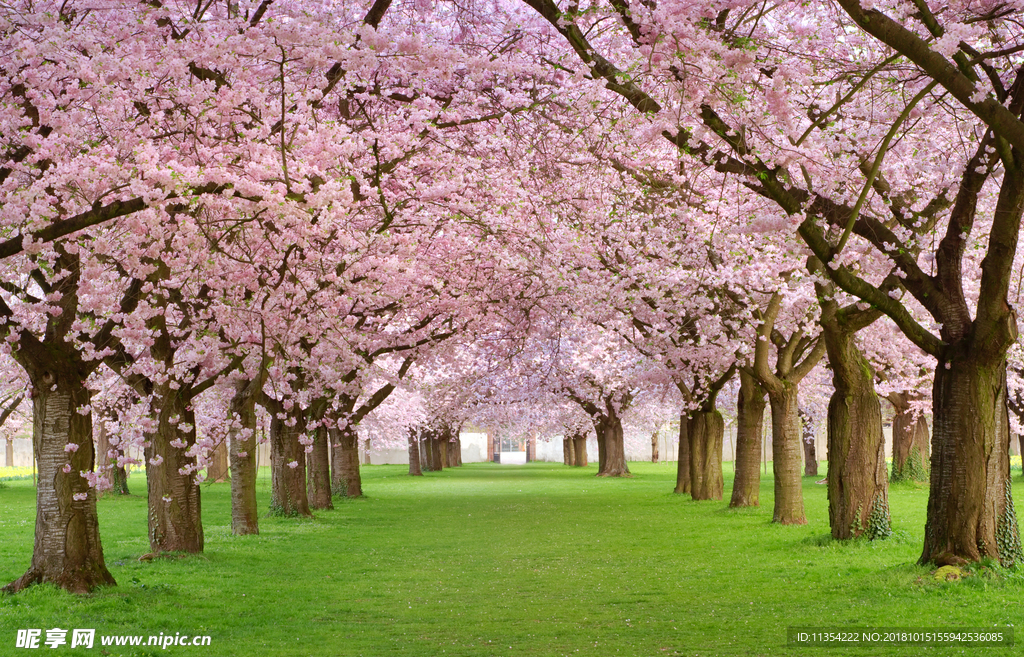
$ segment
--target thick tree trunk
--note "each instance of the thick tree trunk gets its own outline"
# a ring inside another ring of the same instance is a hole
[[[420,463],[422,471],[433,471],[433,462],[432,451],[433,443],[432,436],[430,431],[422,431],[419,439],[420,457]]]
[[[801,410],[800,414],[802,426],[802,443],[804,459],[804,476],[818,476],[818,462],[816,453],[815,436],[815,431],[812,418]]]
[[[843,540],[864,535],[871,539],[884,538],[891,534],[889,509],[887,498],[887,479],[880,404],[870,382],[861,381],[857,386],[841,390],[837,387],[830,400],[828,411],[828,488],[830,525],[833,538]]]
[[[453,468],[459,466],[460,448],[460,444],[457,440],[456,432],[450,428],[444,431],[443,436],[445,444],[445,467]]]
[[[408,438],[409,474],[412,476],[423,476],[420,458],[420,449],[419,442],[416,438],[413,430],[410,430]]]
[[[116,585],[115,580],[106,568],[99,533],[95,491],[79,473],[93,471],[95,456],[92,439],[91,415],[78,413],[79,408],[90,403],[90,394],[79,376],[70,368],[39,368],[33,378],[33,447],[38,469],[37,504],[34,548],[30,567],[25,574],[4,588],[6,592],[14,593],[34,583],[48,582],[74,593],[86,593],[100,585]],[[66,445],[77,445],[77,451],[65,451]]]
[[[1011,493],[1009,470],[1009,435],[1005,361],[986,365],[970,353],[959,353],[944,362],[940,359],[936,371],[933,392],[933,427],[930,488],[922,563],[942,565],[976,561],[985,556],[995,558],[1007,567],[1022,563],[1020,535]]]
[[[577,434],[573,439],[573,454],[574,460],[573,462],[576,467],[585,467],[588,465],[587,442],[587,435],[585,432]]]
[[[752,376],[741,370],[740,375],[740,387],[737,408],[737,433],[735,473],[730,507],[759,506],[760,470],[763,417],[766,404],[765,393]]]
[[[457,433],[454,441],[455,455],[455,466],[459,467],[463,466],[461,436]]]
[[[280,402],[268,400],[268,409],[271,413],[270,435],[271,451],[271,480],[272,484],[270,508],[270,514],[275,515],[312,517],[308,501],[306,481],[306,455],[302,444],[299,439],[303,436],[305,425],[304,414],[297,404],[287,411]]]
[[[656,429],[652,434],[651,440],[652,450],[652,463],[658,463],[659,459],[659,433]]]
[[[315,430],[312,447],[312,451],[307,454],[307,497],[310,509],[315,510],[333,509],[331,490],[330,467],[330,457],[327,428],[322,425]]]
[[[688,429],[691,496],[693,500],[721,500],[723,495],[722,453],[724,434],[724,421],[720,413],[715,408],[695,411],[690,419]]]
[[[572,443],[572,439],[564,436],[563,441],[563,459],[564,465],[570,466],[573,465]]]
[[[923,482],[928,480],[929,436],[927,421],[923,414],[913,412],[910,405],[911,397],[909,393],[893,393],[887,396],[895,411],[892,426],[893,445],[892,452],[892,467],[890,480],[894,482],[910,480]]]
[[[358,443],[358,435],[355,427],[350,425],[340,429],[330,429],[330,434],[332,450],[332,489],[334,494],[339,496],[353,498],[362,496]]]
[[[434,471],[442,471],[445,466],[447,455],[447,441],[443,434],[434,434],[431,440],[432,444],[430,453],[431,459],[431,469]]]
[[[255,409],[256,399],[260,392],[259,381],[240,380],[234,383],[234,393],[229,406],[230,415],[233,420],[228,436],[231,477],[231,511],[232,533],[236,535],[259,534],[256,495],[257,467],[256,460],[258,442],[256,433],[257,421]]]
[[[681,413],[679,420],[679,439],[677,453],[677,481],[674,493],[691,493],[690,447],[689,433],[690,425],[690,416],[686,413]]]
[[[184,389],[173,389],[169,381],[156,386],[158,429],[149,438],[145,453],[148,491],[149,535],[151,552],[202,552],[204,545],[204,535],[201,515],[200,488],[195,482],[196,458],[186,453],[196,441],[195,420],[191,405],[184,396]]]
[[[206,482],[223,482],[228,480],[229,476],[228,453],[226,442],[222,442],[215,447],[211,460],[207,467]]]
[[[784,524],[806,524],[802,494],[801,461],[801,443],[802,435],[798,410],[798,385],[784,380],[781,390],[776,393],[769,392],[769,401],[772,412],[772,449],[775,499],[774,503],[773,522]]]
[[[625,458],[623,429],[621,420],[615,412],[611,411],[602,417],[598,424],[600,428],[599,439],[603,436],[603,440],[599,440],[599,457],[603,451],[603,455],[597,476],[616,477],[631,476]]]

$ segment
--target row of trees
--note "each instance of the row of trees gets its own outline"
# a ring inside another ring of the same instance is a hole
[[[883,535],[888,512],[879,392],[893,400],[904,426],[917,426],[931,378],[931,486],[922,562],[947,564],[993,557],[1010,566],[1023,559],[1009,477],[1008,363],[1017,336],[1018,232],[1024,208],[1020,9],[1010,3],[904,1],[768,5],[744,0],[447,2],[419,0],[360,3],[129,1],[16,2],[0,11],[2,158],[0,165],[0,332],[31,397],[40,481],[33,565],[9,590],[46,580],[78,592],[113,581],[103,563],[96,513],[94,418],[102,417],[120,466],[133,445],[144,449],[153,551],[203,549],[198,478],[218,441],[229,440],[235,532],[254,531],[257,405],[269,414],[275,510],[303,515],[335,493],[358,495],[358,428],[375,440],[422,430],[445,432],[470,416],[597,433],[599,475],[627,476],[622,421],[628,413],[674,404],[681,417],[678,490],[701,500],[722,498],[720,392],[738,378],[737,474],[731,503],[756,505],[761,415],[771,407],[776,523],[802,523],[800,390],[826,356],[833,381],[827,416],[832,536]],[[901,464],[923,456],[920,433],[899,430]]]

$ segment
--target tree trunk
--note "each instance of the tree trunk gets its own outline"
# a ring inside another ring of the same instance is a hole
[[[585,432],[577,434],[573,439],[573,454],[574,460],[573,462],[576,467],[585,467],[588,465],[587,442],[587,435]]]
[[[271,453],[271,480],[272,484],[270,510],[271,515],[312,517],[308,501],[306,481],[306,455],[303,446],[299,440],[305,429],[305,419],[303,411],[297,404],[286,410],[283,404],[276,400],[265,400],[271,415],[270,433]]]
[[[1005,359],[993,364],[985,364],[965,348],[947,360],[940,359],[937,366],[933,391],[933,427],[930,488],[922,563],[947,565],[979,560],[984,556],[996,558],[1006,567],[1022,563],[1020,535],[1012,498],[1009,471],[1009,435]]]
[[[102,476],[107,476],[110,471],[112,458],[110,453],[111,448],[107,433],[105,424],[101,416],[98,420],[93,422],[93,437],[95,445],[95,471]]]
[[[14,459],[13,438],[7,438],[6,441],[5,459],[6,467],[10,468],[14,467]]]
[[[790,381],[783,381],[781,390],[776,393],[769,392],[769,401],[772,411],[772,449],[775,499],[774,503],[773,522],[784,524],[806,524],[802,494],[801,463],[801,430],[798,412],[798,386]]]
[[[802,429],[802,443],[804,459],[804,476],[818,476],[818,462],[816,453],[815,436],[815,431],[812,418],[807,414],[800,410]]]
[[[334,509],[331,495],[330,458],[327,428],[322,425],[315,430],[312,451],[307,454],[307,498],[311,510]]]
[[[173,381],[169,380],[154,387],[157,401],[157,431],[149,435],[148,446],[145,450],[148,496],[150,552],[202,552],[204,545],[199,486],[195,482],[196,458],[186,453],[196,442],[195,418],[191,406],[186,399],[184,386],[177,390],[170,387]]]
[[[874,389],[874,370],[854,343],[854,333],[823,317],[822,323],[833,379],[834,392],[828,406],[828,491],[831,534],[836,539],[842,540],[864,535],[872,539],[887,537],[891,533],[887,491],[887,478],[880,403]]]
[[[569,466],[573,465],[572,444],[572,439],[568,437],[563,437],[563,461],[565,465]]]
[[[412,476],[424,476],[421,467],[419,442],[415,436],[414,430],[410,430],[408,438],[409,474]]]
[[[229,405],[230,416],[233,420],[228,435],[231,476],[231,511],[232,533],[236,535],[259,534],[256,495],[257,470],[256,459],[258,444],[256,432],[257,424],[255,406],[261,387],[260,381],[239,380],[235,382],[233,395]]]
[[[445,444],[445,467],[453,468],[458,466],[460,446],[457,442],[457,437],[453,429],[449,428],[444,431],[443,436]]]
[[[715,408],[705,410],[695,411],[690,419],[688,430],[691,496],[693,500],[721,500],[723,495],[722,455],[724,435],[724,421],[720,413]]]
[[[690,442],[689,438],[690,420],[689,414],[681,412],[679,420],[679,439],[677,453],[677,481],[674,493],[691,493],[690,449]]]
[[[3,589],[12,594],[34,583],[49,582],[73,593],[86,593],[101,585],[116,585],[115,580],[106,568],[99,533],[95,491],[79,473],[94,470],[95,456],[92,439],[91,415],[78,413],[78,408],[89,404],[90,394],[84,385],[84,378],[75,373],[73,367],[62,368],[58,366],[30,370],[33,388],[33,447],[38,469],[37,504],[35,539],[31,564],[26,573]],[[78,445],[77,451],[65,451],[65,445]]]
[[[763,417],[766,403],[764,390],[758,385],[754,378],[745,372],[740,371],[740,387],[737,408],[737,433],[735,474],[730,507],[759,506],[760,470]]]
[[[120,458],[123,454],[119,446],[112,444],[107,433],[105,424],[102,419],[94,423],[93,427],[96,445],[96,471],[108,479],[111,485],[112,494],[123,495],[129,495],[127,484],[127,473],[125,467],[119,464]]]
[[[432,471],[433,460],[432,455],[433,440],[430,431],[422,431],[419,439],[420,457],[420,466],[423,471]]]
[[[830,525],[833,538],[843,540],[864,535],[871,539],[884,538],[891,534],[889,509],[887,498],[887,477],[885,465],[884,438],[882,433],[880,405],[873,389],[870,385],[841,391],[837,388],[830,400],[828,411],[828,492]]]
[[[652,463],[658,463],[659,459],[659,433],[656,429],[652,434],[651,440],[652,450]]]
[[[607,458],[606,443],[605,445],[606,435],[606,429],[605,425],[607,420],[603,415],[594,422],[598,452],[598,477],[604,472]]]
[[[207,467],[207,474],[206,481],[211,482],[223,482],[228,480],[229,476],[228,455],[226,442],[221,442],[216,447],[212,455],[211,460]]]
[[[610,408],[608,414],[603,416],[598,424],[601,428],[600,439],[603,434],[603,440],[599,440],[599,456],[603,451],[603,458],[597,476],[612,477],[618,477],[631,476],[625,458],[623,429],[620,417]]]
[[[352,498],[362,497],[358,442],[358,434],[354,426],[348,425],[343,428],[330,430],[332,453],[332,488],[335,495]]]
[[[121,465],[113,465],[111,472],[111,477],[112,493],[119,495],[130,495],[127,472],[125,467]]]
[[[462,451],[461,437],[458,432],[455,438],[454,445],[456,458],[455,459],[455,466],[460,468],[463,464]]]
[[[447,441],[443,434],[439,435],[435,433],[432,437],[431,442],[431,469],[434,471],[442,471],[445,466],[447,455]]]
[[[892,426],[893,439],[891,481],[895,482],[908,480],[924,482],[928,480],[929,436],[927,421],[922,413],[913,413],[910,405],[911,395],[907,393],[891,393],[888,398],[895,410]]]

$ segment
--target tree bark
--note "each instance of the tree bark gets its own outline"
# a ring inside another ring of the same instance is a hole
[[[806,524],[802,494],[801,461],[801,450],[800,445],[802,438],[798,408],[798,385],[789,381],[784,381],[780,391],[768,392],[769,402],[772,412],[772,451],[775,499],[773,517],[773,522],[784,524]]]
[[[681,413],[679,420],[679,439],[677,453],[677,481],[674,493],[691,493],[690,447],[689,433],[690,425],[690,416],[686,413]]]
[[[656,429],[652,434],[651,440],[652,450],[652,463],[658,463],[659,459],[659,433]]]
[[[120,459],[123,453],[119,446],[112,443],[106,430],[106,426],[102,417],[93,423],[93,428],[96,445],[96,471],[107,477],[111,485],[111,493],[118,495],[130,495],[127,484],[127,471],[123,465],[119,465]]]
[[[568,437],[563,437],[563,464],[569,466],[573,465],[572,443],[572,439]]]
[[[724,421],[720,413],[714,408],[712,399],[710,408],[705,408],[694,412],[689,421],[688,430],[691,496],[693,500],[722,500],[724,481],[722,470],[722,454],[724,435]]]
[[[443,471],[447,458],[447,440],[442,433],[433,433],[431,441],[431,469],[434,471]]]
[[[312,517],[307,495],[306,474],[306,456],[304,447],[299,440],[305,432],[305,414],[297,403],[287,410],[283,403],[277,400],[265,398],[264,402],[271,416],[270,433],[271,455],[271,491],[270,514],[275,515]]]
[[[574,459],[573,464],[577,467],[585,467],[588,465],[587,442],[587,433],[582,432],[575,435],[573,439],[573,453]]]
[[[330,430],[332,453],[332,488],[335,495],[351,498],[362,497],[358,444],[358,434],[354,426],[348,425],[343,428]]]
[[[150,552],[202,552],[204,547],[204,534],[201,515],[200,490],[195,481],[196,458],[186,453],[196,442],[195,418],[191,406],[186,399],[184,386],[178,389],[171,388],[172,380],[154,386],[157,409],[157,431],[149,435],[145,452],[148,496]]]
[[[229,476],[228,452],[226,443],[222,442],[216,446],[212,455],[211,460],[207,467],[207,474],[206,481],[211,482],[223,482],[228,480]]]
[[[891,533],[887,491],[888,481],[886,471],[884,441],[880,403],[874,389],[874,370],[855,345],[853,332],[845,329],[837,322],[831,321],[832,316],[827,309],[823,314],[824,337],[833,374],[834,391],[828,407],[828,492],[831,535],[836,539],[842,540],[864,535],[872,539],[887,537]]]
[[[423,476],[420,459],[420,447],[414,430],[410,430],[408,438],[409,474],[412,476]]]
[[[893,439],[891,481],[895,482],[909,480],[923,482],[928,480],[929,440],[929,431],[926,419],[922,413],[913,413],[911,409],[911,394],[905,393],[891,393],[887,397],[895,410],[892,426]]]
[[[874,387],[875,371],[855,342],[856,332],[874,322],[881,315],[879,311],[848,306],[842,309],[834,299],[834,286],[818,283],[816,287],[821,308],[820,324],[833,378],[834,391],[829,401],[827,427],[828,455],[828,492],[831,535],[834,539],[841,540],[864,536],[873,539],[885,538],[891,534],[884,438],[880,403]],[[808,265],[812,271],[821,271],[820,262],[814,259]]]
[[[307,498],[311,510],[333,509],[331,490],[330,467],[330,458],[327,428],[322,425],[315,430],[311,452],[307,454]]]
[[[262,380],[239,380],[234,383],[234,392],[229,407],[230,416],[233,420],[228,435],[231,476],[231,513],[232,533],[236,535],[259,534],[256,494],[257,468],[256,461],[258,442],[256,433],[257,425],[255,405],[262,386]]]
[[[961,353],[938,363],[933,391],[933,427],[930,489],[924,545],[921,562],[943,565],[977,561],[986,556],[998,559],[1005,567],[1022,563],[1020,535],[1011,493],[1009,470],[1009,433],[1005,363],[987,364],[968,353]]]
[[[14,459],[13,438],[6,438],[5,460],[6,466],[10,468],[14,467]]]
[[[597,423],[599,442],[599,457],[601,461],[597,476],[612,477],[618,477],[631,476],[625,458],[623,428],[619,417],[608,402],[607,407],[607,414],[603,415]]]
[[[815,432],[812,418],[801,410],[800,415],[802,427],[802,443],[804,459],[804,476],[818,476],[818,462],[816,453],[815,438]]]
[[[766,402],[764,391],[748,373],[740,371],[740,387],[737,408],[737,434],[735,474],[730,507],[759,506],[760,470],[763,418]]]
[[[443,432],[443,436],[445,444],[445,466],[451,468],[458,467],[460,454],[460,445],[457,441],[456,431],[449,427]]]
[[[35,539],[31,564],[26,573],[2,590],[13,593],[35,583],[49,582],[72,593],[86,593],[101,585],[116,585],[115,580],[106,568],[99,533],[95,491],[79,473],[93,471],[95,456],[92,439],[91,415],[78,413],[78,408],[89,404],[90,394],[84,384],[84,377],[76,373],[74,367],[61,367],[59,363],[39,363],[40,367],[27,367],[33,386],[33,447],[39,475],[36,497]],[[65,451],[65,445],[78,445],[77,451]],[[24,361],[26,355],[20,354],[19,361]]]
[[[420,463],[422,471],[432,471],[433,460],[432,455],[432,448],[433,444],[432,435],[428,429],[421,432],[419,440],[420,456]]]

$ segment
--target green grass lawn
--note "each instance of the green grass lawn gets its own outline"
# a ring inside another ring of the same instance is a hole
[[[772,477],[763,477],[760,509],[729,510],[724,502],[694,502],[673,492],[675,464],[632,463],[632,479],[597,479],[594,466],[582,470],[540,463],[521,466],[474,464],[418,478],[407,477],[405,465],[364,467],[364,499],[336,502],[338,507],[311,520],[262,518],[260,536],[231,536],[228,484],[202,486],[206,554],[139,562],[147,551],[145,497],[103,498],[99,503],[106,561],[119,585],[79,598],[42,585],[13,596],[0,596],[0,655],[34,654],[14,647],[17,629],[94,628],[98,634],[210,635],[210,647],[40,648],[41,653],[61,655],[353,656],[358,655],[595,655],[1020,655],[1021,648],[884,647],[832,648],[787,646],[786,627],[1011,627],[1024,619],[1024,575],[980,573],[956,582],[936,582],[927,569],[913,565],[921,550],[927,487],[900,484],[889,491],[895,535],[885,542],[830,542],[825,487],[804,478],[808,525],[796,527],[772,525]],[[30,481],[19,480],[0,490],[0,580],[11,581],[27,570],[33,542],[34,494]],[[268,506],[269,480],[261,479],[260,508]],[[136,474],[129,482],[134,493],[144,492],[144,480]],[[726,498],[732,474],[726,471]]]

